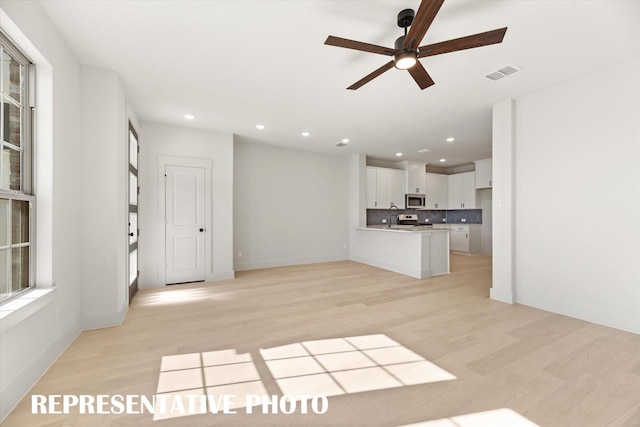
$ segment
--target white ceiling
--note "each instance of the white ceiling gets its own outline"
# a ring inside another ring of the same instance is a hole
[[[328,34],[391,47],[403,31],[396,24],[396,13],[405,8],[418,9],[419,0],[371,1],[149,1],[40,0],[42,6],[80,62],[116,71],[120,76],[130,102],[141,120],[230,132],[245,140],[336,154],[363,153],[376,158],[398,160],[394,153],[403,152],[403,158],[451,167],[491,156],[491,105],[509,98],[515,98],[636,57],[640,54],[640,1],[548,0],[446,0],[421,45],[508,26],[508,30],[502,44],[425,58],[421,61],[436,83],[422,92],[407,72],[392,69],[354,92],[345,88],[388,61],[389,57],[323,45]],[[483,76],[509,63],[521,67],[522,71],[495,82]],[[332,146],[345,137],[351,141],[344,149]],[[187,112],[197,117],[189,122],[182,117]],[[454,144],[444,142],[449,135],[457,138]],[[424,154],[416,152],[425,147],[434,151]],[[256,124],[265,124],[265,130],[256,130]],[[311,132],[311,137],[301,137],[303,131]]]

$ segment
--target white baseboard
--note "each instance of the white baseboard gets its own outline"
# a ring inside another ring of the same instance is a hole
[[[562,301],[552,300],[548,298],[533,294],[517,292],[517,303],[563,315],[633,333],[640,334],[640,317],[635,317],[613,312],[595,307],[591,307]]]
[[[512,292],[494,288],[492,287],[490,290],[490,297],[491,299],[510,304],[514,304],[515,300],[514,296]]]
[[[77,337],[81,333],[77,325],[69,328],[54,342],[48,347],[42,350],[33,362],[23,368],[19,375],[8,385],[2,391],[2,403],[0,406],[0,422],[1,424],[4,420],[15,407],[27,394],[30,390],[48,370],[59,357]]]
[[[348,260],[347,254],[344,255],[321,257],[275,260],[259,261],[255,262],[237,263],[234,266],[235,271],[242,271],[269,268],[283,267],[287,266],[311,264]]]
[[[87,330],[97,329],[118,326],[122,323],[128,311],[128,304],[121,311],[117,312],[103,314],[83,316],[82,319],[82,329],[86,331]]]
[[[206,278],[206,282],[215,281],[230,280],[235,278],[235,271],[231,270],[233,271],[228,272],[218,273],[208,274]]]

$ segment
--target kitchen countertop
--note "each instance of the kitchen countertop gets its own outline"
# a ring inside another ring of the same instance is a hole
[[[371,225],[373,226],[361,227],[357,229],[378,231],[393,232],[407,233],[422,232],[448,232],[451,231],[447,228],[437,228],[439,227],[428,228],[424,226],[393,226],[389,227],[386,225]]]

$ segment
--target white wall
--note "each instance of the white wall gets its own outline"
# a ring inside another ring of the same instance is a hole
[[[169,156],[196,159],[207,159],[212,161],[212,224],[207,224],[207,229],[212,231],[212,246],[206,248],[212,270],[207,272],[207,280],[228,279],[234,276],[232,252],[233,248],[233,167],[234,159],[232,134],[159,124],[143,121],[140,125],[140,134],[139,179],[140,189],[138,222],[140,231],[139,243],[139,288],[164,286],[164,266],[160,266],[161,252],[165,249],[160,244],[164,227],[164,212],[160,211],[159,205],[160,197],[164,197],[160,190],[159,180],[160,174],[158,163],[158,156]]]
[[[348,254],[349,188],[348,158],[235,141],[234,148],[234,264],[236,270],[241,270],[346,259]],[[242,251],[242,257],[237,256]]]
[[[640,333],[640,156],[640,60],[634,60],[525,97],[517,101],[514,173],[515,193],[515,290],[517,302],[633,332]],[[503,169],[509,165],[497,163],[494,155],[494,168]]]
[[[56,284],[55,301],[22,321],[16,326],[2,333],[0,349],[0,420],[4,418],[8,413],[80,331],[80,310],[81,278],[78,266],[82,261],[78,226],[82,216],[78,197],[80,177],[79,163],[81,146],[79,120],[81,113],[80,103],[79,66],[37,2],[3,0],[0,4],[0,21],[4,30],[18,43],[38,66],[37,84],[38,120],[37,164],[36,191],[38,203],[38,285],[45,287]]]
[[[127,221],[128,149],[127,104],[118,75],[112,71],[82,65],[80,74],[82,111],[81,116],[82,141],[80,162],[82,179],[79,183],[83,215],[80,224],[81,245],[83,252],[83,261],[79,266],[82,278],[82,317],[83,329],[120,325],[128,308],[127,277],[126,271],[128,231]]]

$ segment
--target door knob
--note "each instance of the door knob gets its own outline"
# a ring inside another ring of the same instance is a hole
[[[200,228],[199,230],[200,232],[204,232],[204,228]]]
[[[129,236],[133,237],[134,235],[134,233],[132,232],[128,234],[130,235]]]

